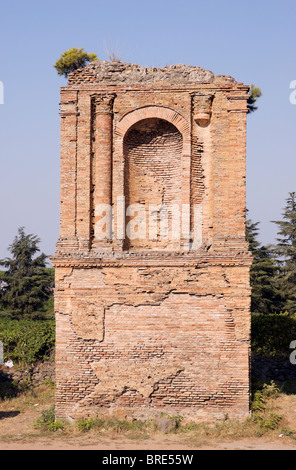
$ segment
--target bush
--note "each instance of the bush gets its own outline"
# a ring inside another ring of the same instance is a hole
[[[77,426],[78,430],[84,432],[84,431],[88,431],[94,428],[95,426],[95,421],[92,419],[82,419],[78,421]]]
[[[280,394],[280,389],[277,384],[273,381],[267,383],[253,383],[252,398],[251,411],[252,409],[252,418],[253,422],[257,424],[262,430],[266,432],[277,429],[283,417],[275,413],[269,413],[268,399],[273,398],[277,398]]]
[[[259,390],[254,393],[251,408],[253,413],[254,412],[260,412],[265,410],[265,404],[262,392],[259,391]]]
[[[289,357],[290,353],[290,343],[294,340],[296,340],[296,318],[285,314],[261,314],[252,314],[252,321],[251,329],[252,335],[252,354],[257,356],[278,358],[283,357]]]
[[[97,55],[93,53],[89,53],[85,52],[83,48],[77,49],[78,48],[73,48],[64,52],[56,62],[54,66],[58,73],[58,75],[68,77],[69,73],[78,69],[86,66],[88,62],[92,61],[97,60]]]
[[[263,386],[262,393],[265,398],[276,398],[280,395],[281,391],[280,387],[272,380],[270,383],[265,383]]]
[[[11,360],[18,366],[28,368],[34,363],[50,358],[54,350],[55,340],[55,323],[53,320],[43,321],[37,321],[21,320],[21,321],[5,319],[0,319],[0,339],[4,346],[4,361]]]
[[[35,427],[40,428],[43,430],[52,431],[54,432],[60,430],[64,430],[64,425],[60,420],[56,420],[55,417],[55,408],[53,404],[50,409],[46,410],[43,411],[41,417],[36,421],[35,426]]]
[[[283,417],[277,414],[273,413],[272,413],[265,417],[264,415],[256,414],[253,415],[253,420],[265,431],[269,431],[277,429],[279,424],[281,421]]]

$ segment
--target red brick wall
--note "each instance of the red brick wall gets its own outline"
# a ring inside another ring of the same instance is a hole
[[[97,80],[93,66],[70,76],[69,85],[61,89],[61,228],[53,263],[56,269],[55,303],[57,324],[56,377],[57,382],[56,409],[57,417],[72,417],[92,415],[99,413],[122,413],[135,416],[155,416],[161,411],[193,418],[229,415],[244,417],[249,413],[250,297],[249,270],[251,260],[245,240],[245,164],[247,87],[227,77],[217,77],[201,72],[201,76],[209,79],[176,83],[170,77],[177,69],[164,70],[168,80],[154,83],[143,73],[143,83],[115,80],[107,83],[116,67],[101,81]],[[132,219],[125,210],[134,202],[144,207],[147,215],[149,204],[174,204],[180,207],[180,222],[169,215],[169,236],[164,238],[158,228],[157,239],[128,239],[125,233],[127,225]],[[113,214],[101,210],[100,204],[112,205]],[[172,229],[180,229],[180,237],[172,239]],[[120,206],[124,197],[126,206]]]

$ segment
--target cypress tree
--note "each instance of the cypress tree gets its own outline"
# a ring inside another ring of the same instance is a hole
[[[277,244],[275,248],[275,252],[278,258],[279,270],[277,278],[277,285],[282,301],[282,310],[292,314],[296,314],[296,197],[295,192],[290,192],[286,201],[286,205],[283,211],[283,220],[272,222],[278,225],[278,233]]]
[[[250,271],[250,281],[252,289],[251,300],[251,309],[252,313],[278,313],[278,295],[274,283],[274,277],[276,273],[276,265],[271,247],[267,246],[262,246],[258,240],[259,227],[258,229],[259,222],[253,223],[250,219],[246,219],[246,238],[249,245],[249,249],[253,256],[253,262]]]
[[[13,257],[0,260],[0,266],[4,266],[6,270],[2,272],[1,281],[2,279],[2,285],[0,293],[0,301],[3,307],[11,312],[13,317],[28,316],[42,307],[51,294],[53,283],[53,278],[51,270],[46,269],[46,255],[43,253],[36,257],[35,256],[40,250],[38,246],[41,240],[36,236],[31,234],[26,235],[23,227],[18,228],[18,234],[8,249]]]

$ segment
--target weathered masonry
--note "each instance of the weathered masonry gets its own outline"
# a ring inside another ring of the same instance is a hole
[[[56,311],[56,416],[70,418],[106,413],[140,417],[155,416],[163,412],[195,419],[227,415],[242,418],[249,414],[250,304],[249,272],[251,260],[245,239],[245,175],[246,125],[248,86],[225,76],[217,76],[200,68],[180,65],[149,69],[132,64],[97,61],[69,75],[68,86],[61,88],[61,182],[60,235],[52,262],[56,270],[55,307]]]

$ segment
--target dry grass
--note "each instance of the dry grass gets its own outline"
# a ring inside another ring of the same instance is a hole
[[[223,442],[245,441],[260,442],[270,440],[278,443],[280,439],[296,447],[296,395],[284,393],[270,388],[263,395],[264,405],[262,411],[255,411],[253,416],[242,422],[228,419],[219,422],[185,423],[177,417],[178,425],[174,431],[169,434],[161,434],[153,422],[139,422],[124,420],[100,418],[89,420],[71,423],[64,423],[64,429],[58,429],[54,432],[50,432],[44,428],[37,428],[36,423],[44,410],[49,410],[54,403],[54,388],[48,384],[37,388],[28,390],[17,397],[0,401],[0,447],[7,446],[34,448],[38,445],[57,445],[61,448],[73,445],[80,447],[98,446],[99,442],[103,449],[121,446],[127,449],[146,448],[183,449],[198,448],[211,445],[213,448]],[[272,420],[273,415],[281,418]]]

